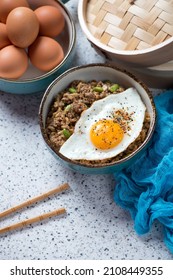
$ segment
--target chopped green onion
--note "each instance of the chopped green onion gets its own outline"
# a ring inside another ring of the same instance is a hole
[[[103,90],[103,88],[101,87],[97,86],[93,88],[93,91],[100,92],[100,94]]]
[[[71,135],[71,132],[69,130],[65,129],[63,129],[63,134],[67,140]]]
[[[66,106],[64,110],[66,112],[68,112],[72,107],[72,105],[70,104]]]
[[[76,89],[74,87],[70,87],[72,88],[69,88],[69,92],[72,93],[76,93]]]
[[[118,89],[119,89],[119,85],[117,84],[112,85],[109,89],[109,91],[114,92]]]

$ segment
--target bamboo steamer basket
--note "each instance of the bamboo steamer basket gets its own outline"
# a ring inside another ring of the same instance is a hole
[[[78,11],[79,22],[82,29],[87,38],[95,49],[109,60],[113,61],[117,59],[133,67],[151,67],[163,64],[173,60],[173,9],[173,0],[138,0],[134,1],[128,0],[79,0]]]
[[[124,62],[118,60],[114,61],[111,61],[107,60],[108,63],[114,66],[123,67],[145,83],[148,87],[153,88],[162,89],[173,88],[173,61],[168,62],[160,65],[149,67],[132,67],[126,63],[122,63]]]
[[[138,77],[144,81],[149,87],[166,89],[167,88],[173,88],[173,61],[169,61],[171,62],[166,63],[156,66],[146,68],[142,68],[132,69],[132,72]]]

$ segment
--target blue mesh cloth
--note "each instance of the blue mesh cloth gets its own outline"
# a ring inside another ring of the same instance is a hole
[[[132,166],[125,169],[119,173],[114,174],[116,182],[114,194],[114,199],[116,203],[130,212],[132,217],[134,220],[134,228],[138,234],[144,234],[149,232],[154,220],[158,220],[163,226],[165,243],[169,250],[173,253],[173,91],[170,90],[155,97],[155,101],[157,112],[157,124],[151,145],[139,159]]]

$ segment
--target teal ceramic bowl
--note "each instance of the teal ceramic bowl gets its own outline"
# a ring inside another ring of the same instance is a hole
[[[41,102],[39,110],[39,120],[41,132],[44,140],[47,146],[52,153],[62,164],[71,169],[75,171],[79,172],[83,174],[104,174],[113,173],[121,170],[126,167],[130,166],[140,156],[149,145],[155,128],[156,120],[156,111],[152,96],[149,90],[142,82],[137,79],[131,74],[126,71],[109,65],[101,64],[91,64],[72,68],[70,69],[53,81],[46,90]],[[69,86],[70,83],[75,80],[91,81],[93,79],[102,81],[105,80],[109,80],[117,83],[121,85],[126,88],[132,87],[136,88],[142,99],[150,115],[150,125],[149,130],[147,136],[145,140],[137,150],[125,158],[117,161],[113,163],[106,164],[101,166],[87,166],[83,164],[73,162],[73,161],[65,157],[61,154],[55,150],[48,137],[45,131],[46,119],[52,103],[57,94]]]
[[[27,70],[22,77],[16,80],[4,79],[0,78],[0,91],[17,94],[30,94],[43,91],[43,93],[50,83],[58,76],[68,69],[72,61],[75,50],[76,32],[74,23],[72,17],[67,9],[64,4],[69,1],[65,0],[61,1],[55,0],[28,0],[29,5],[33,10],[41,6],[47,5],[51,5],[56,7],[58,6],[61,10],[64,16],[65,20],[65,27],[62,33],[56,38],[63,48],[65,55],[63,61],[53,69],[48,72],[42,72],[37,69],[30,64]]]

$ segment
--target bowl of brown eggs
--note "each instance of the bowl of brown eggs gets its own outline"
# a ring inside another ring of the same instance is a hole
[[[0,46],[0,90],[11,93],[20,94],[26,94],[44,91],[49,84],[59,75],[67,69],[73,57],[76,34],[75,28],[72,17],[65,6],[61,1],[51,0],[40,0],[36,1],[32,0],[19,0],[15,1],[9,0],[2,0],[0,3],[0,35],[1,39]]]
[[[90,64],[72,68],[68,70],[53,81],[46,90],[41,102],[39,113],[39,117],[41,132],[44,140],[48,148],[55,157],[65,166],[77,172],[89,174],[100,174],[113,173],[131,165],[144,151],[150,143],[155,128],[156,118],[156,111],[152,96],[149,89],[136,77],[125,70],[106,64]]]

